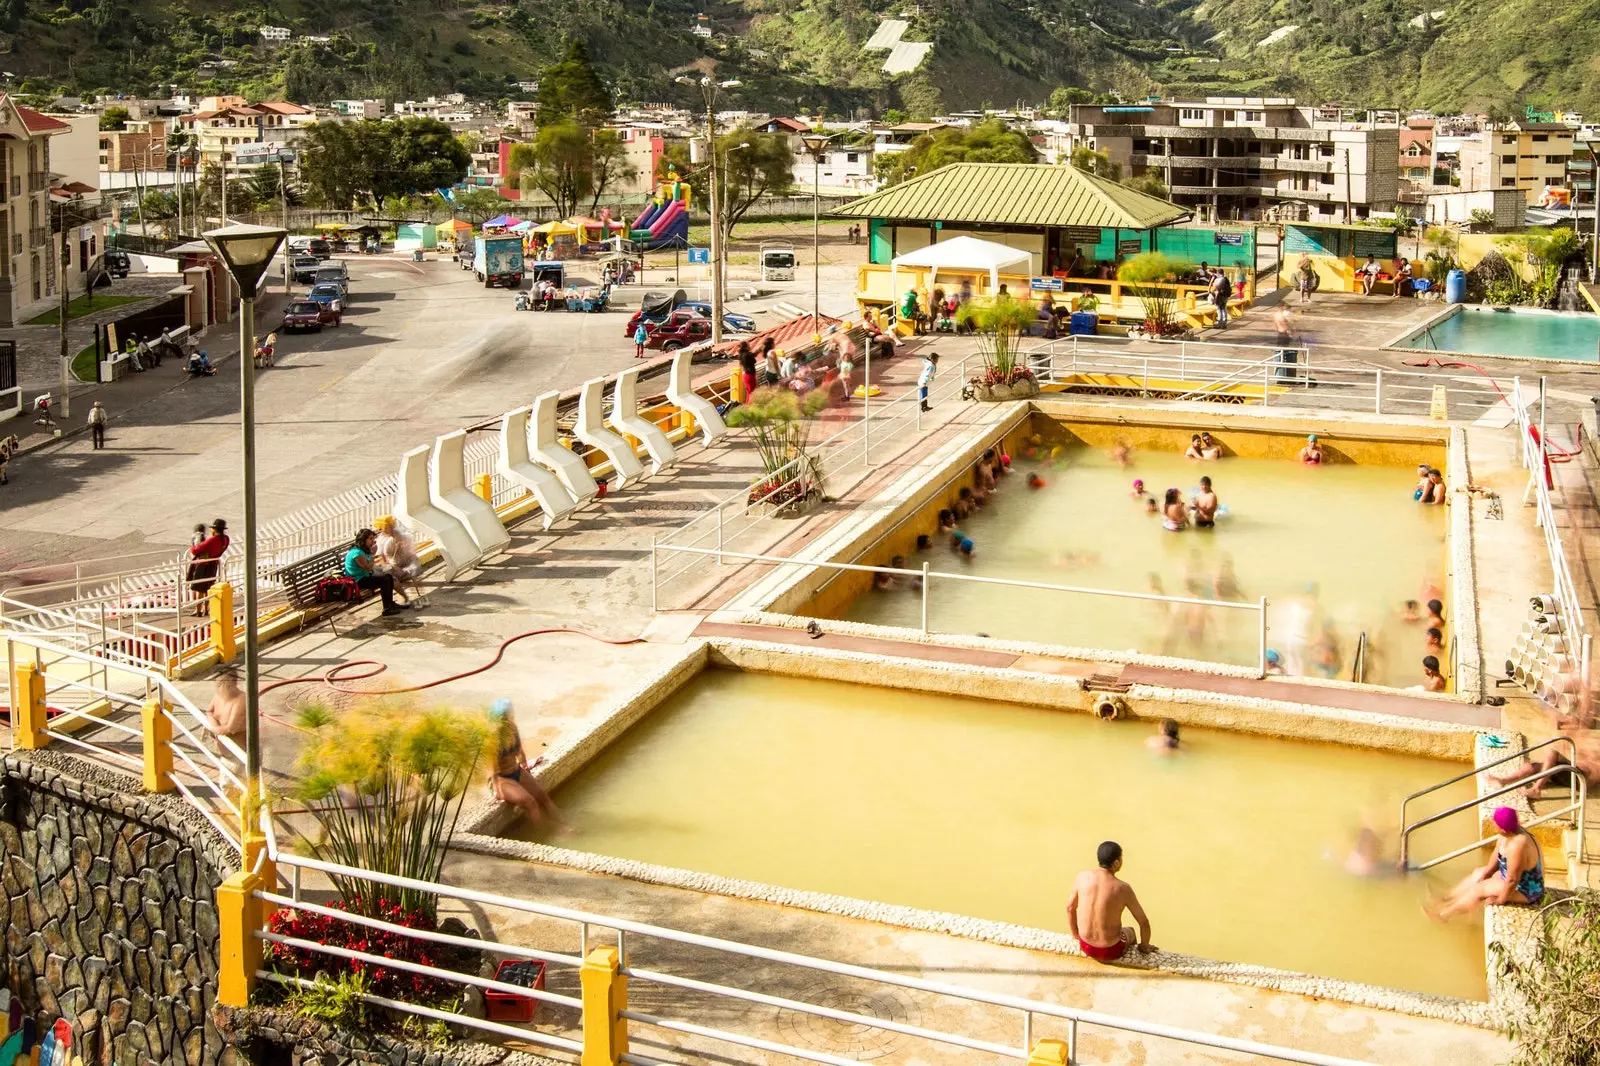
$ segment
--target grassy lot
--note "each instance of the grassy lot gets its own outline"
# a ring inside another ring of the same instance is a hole
[[[95,364],[96,348],[95,344],[91,343],[80,350],[73,358],[71,362],[71,372],[78,381],[92,383],[96,381],[97,373]]]
[[[68,314],[69,321],[76,319],[88,314],[106,310],[119,305],[150,299],[150,296],[127,295],[96,295],[91,302],[80,296],[69,303]],[[59,306],[27,322],[26,325],[35,325],[48,326],[59,325]]]

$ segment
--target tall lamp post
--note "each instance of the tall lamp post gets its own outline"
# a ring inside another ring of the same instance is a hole
[[[709,208],[711,220],[711,253],[713,272],[712,299],[712,344],[721,343],[723,326],[722,259],[722,244],[720,230],[716,137],[716,98],[721,90],[738,87],[741,83],[734,79],[717,81],[708,76],[692,79],[686,76],[680,76],[674,79],[678,84],[699,86],[706,108],[707,137],[710,168],[710,185]]]
[[[802,136],[801,140],[813,160],[813,296],[812,321],[816,342],[820,342],[820,318],[819,314],[820,284],[820,154],[835,136],[818,132],[811,132]]]
[[[206,232],[203,237],[221,259],[240,290],[240,358],[241,403],[244,557],[245,669],[246,725],[246,777],[250,788],[258,788],[261,769],[259,691],[257,589],[257,550],[253,373],[254,365],[254,304],[259,284],[288,233],[280,228],[237,224]]]

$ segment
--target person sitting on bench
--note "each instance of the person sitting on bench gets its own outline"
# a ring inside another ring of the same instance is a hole
[[[397,604],[394,599],[394,580],[391,574],[380,574],[375,571],[372,557],[376,544],[376,534],[371,528],[362,528],[355,536],[352,547],[345,554],[343,565],[344,574],[355,581],[362,590],[377,590],[383,603],[383,615],[388,616],[409,608],[409,604]]]

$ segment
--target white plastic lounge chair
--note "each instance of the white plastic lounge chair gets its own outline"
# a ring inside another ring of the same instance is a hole
[[[693,417],[696,426],[701,430],[706,445],[728,434],[729,430],[713,403],[693,390],[691,380],[692,353],[684,348],[676,354],[672,362],[667,394],[668,400]]]
[[[433,449],[429,446],[420,446],[402,455],[394,511],[399,522],[410,528],[418,541],[429,540],[439,549],[446,571],[444,579],[449,582],[479,559],[479,549],[465,526],[456,517],[432,505],[429,489],[429,458]]]
[[[616,433],[603,427],[602,416],[604,378],[594,378],[584,383],[580,395],[578,415],[573,435],[580,441],[599,450],[611,460],[616,475],[614,487],[621,490],[628,482],[640,479],[644,473],[644,468],[632,446]]]
[[[534,438],[531,459],[557,475],[570,494],[580,502],[597,495],[598,487],[584,460],[559,443],[557,435],[556,412],[559,393],[549,392],[536,397],[532,422]]]
[[[637,397],[637,380],[642,368],[634,367],[621,372],[614,387],[612,409],[609,423],[612,428],[641,442],[652,461],[652,473],[656,474],[676,461],[675,449],[662,430],[639,413]]]
[[[531,462],[527,437],[530,407],[522,407],[506,413],[500,425],[497,471],[507,480],[532,492],[539,503],[543,517],[543,527],[548,530],[553,522],[576,507],[576,500],[554,473]]]
[[[466,435],[464,431],[459,430],[436,438],[430,480],[430,496],[432,504],[462,522],[477,546],[480,560],[503,550],[510,542],[510,536],[489,503],[468,489],[465,478],[464,452]]]

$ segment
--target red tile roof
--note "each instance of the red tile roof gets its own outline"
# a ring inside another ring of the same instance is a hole
[[[14,105],[16,110],[24,125],[31,132],[42,132],[49,133],[70,130],[70,124],[21,105]]]
[[[768,337],[772,338],[775,348],[786,351],[806,347],[810,344],[812,336],[819,331],[825,336],[831,328],[849,329],[849,323],[820,314],[814,327],[811,314],[806,314],[755,334],[724,342],[713,350],[719,353],[732,355],[741,343],[747,344],[750,350],[759,353]]]

